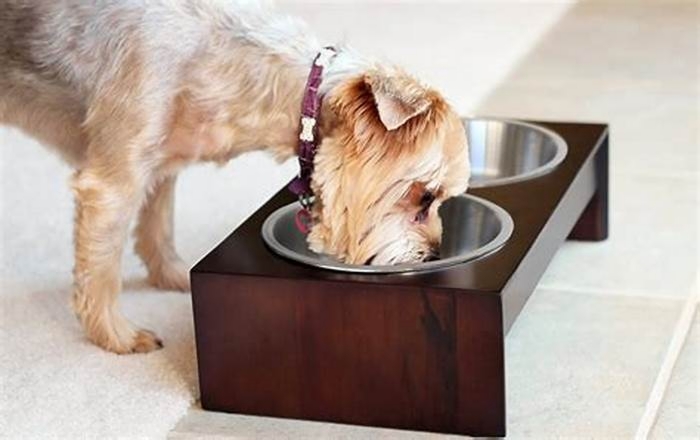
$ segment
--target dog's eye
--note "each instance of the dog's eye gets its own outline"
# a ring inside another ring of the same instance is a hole
[[[433,192],[427,191],[425,192],[424,192],[421,198],[419,203],[422,208],[430,207],[435,199],[435,195]]]
[[[422,196],[419,202],[420,210],[416,215],[414,219],[415,222],[420,223],[425,222],[428,217],[429,211],[430,208],[435,199],[435,194],[427,190]]]

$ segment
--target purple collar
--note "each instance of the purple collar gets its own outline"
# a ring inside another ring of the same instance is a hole
[[[321,105],[321,97],[318,92],[322,79],[324,69],[326,69],[337,52],[333,47],[328,46],[322,49],[315,58],[308,77],[303,98],[300,122],[300,130],[298,147],[299,173],[295,179],[289,184],[288,189],[297,196],[303,208],[297,216],[297,225],[302,232],[308,232],[308,224],[310,220],[310,214],[309,209],[312,203],[313,193],[311,187],[311,179],[314,167],[314,159],[317,148],[317,122]]]

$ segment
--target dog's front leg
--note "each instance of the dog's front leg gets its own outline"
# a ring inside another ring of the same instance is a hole
[[[176,290],[185,291],[189,290],[189,282],[188,269],[186,265],[177,254],[174,244],[173,217],[174,202],[175,176],[168,176],[157,183],[151,191],[141,209],[135,233],[136,242],[135,247],[136,252],[147,266],[149,282],[156,287],[168,290]]]
[[[145,196],[146,182],[121,161],[117,167],[114,159],[101,158],[98,164],[92,163],[75,175],[73,184],[76,200],[74,291],[74,308],[85,330],[87,337],[96,344],[106,349],[117,353],[148,352],[161,347],[162,343],[155,334],[147,330],[135,329],[123,316],[118,308],[117,297],[121,289],[121,257],[129,225]]]

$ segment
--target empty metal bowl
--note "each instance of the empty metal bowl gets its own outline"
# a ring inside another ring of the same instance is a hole
[[[265,221],[262,228],[263,239],[274,252],[292,260],[316,267],[338,271],[358,273],[397,273],[435,270],[476,259],[496,251],[504,245],[513,231],[513,220],[506,211],[493,203],[477,197],[465,194],[448,200],[441,206],[439,213],[443,222],[443,232],[440,258],[436,260],[416,263],[380,266],[344,264],[328,256],[317,254],[308,249],[305,235],[298,230],[295,224],[295,215],[299,208],[298,203],[292,203],[273,212]]]
[[[524,122],[493,119],[465,119],[464,124],[469,142],[470,152],[471,174],[470,187],[474,188],[494,186],[512,183],[534,178],[550,172],[567,156],[567,144],[558,134],[546,128]]]

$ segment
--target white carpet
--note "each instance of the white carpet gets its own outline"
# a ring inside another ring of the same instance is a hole
[[[0,172],[2,187],[0,206],[2,241],[0,260],[0,343],[0,374],[2,385],[0,436],[10,438],[163,438],[184,414],[197,396],[196,372],[190,295],[156,291],[143,284],[145,272],[130,246],[124,260],[125,292],[120,298],[126,317],[141,325],[154,330],[164,339],[165,349],[146,355],[120,356],[105,352],[87,342],[69,307],[71,282],[73,201],[67,183],[71,170],[44,148],[15,130],[0,128]],[[187,170],[178,183],[176,226],[178,246],[184,259],[192,263],[219,241],[288,179],[294,173],[294,163],[278,166],[262,154],[255,153],[238,159],[222,169],[205,164]]]

